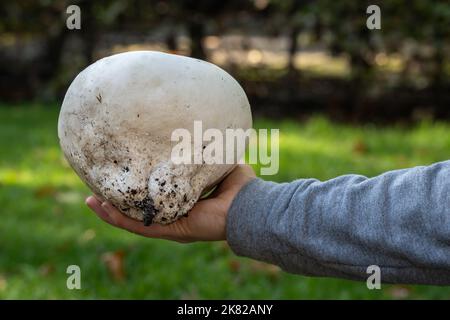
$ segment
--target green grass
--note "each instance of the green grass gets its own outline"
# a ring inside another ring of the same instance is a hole
[[[334,298],[338,299],[427,298],[450,299],[450,288],[426,286],[393,286],[383,285],[382,290],[369,291],[363,283],[335,279],[313,278],[287,274],[267,265],[234,256],[224,243],[197,243],[186,245],[144,238],[113,228],[102,222],[86,208],[83,200],[90,193],[66,163],[59,149],[56,131],[58,108],[29,105],[25,107],[0,106],[0,298],[150,298],[274,298],[297,299]],[[369,126],[354,127],[334,124],[317,116],[306,123],[257,121],[256,127],[281,128],[280,173],[272,178],[277,181],[287,181],[304,177],[326,179],[348,173],[356,173],[372,176],[387,170],[425,164],[450,158],[450,124],[425,122],[412,128],[396,127],[380,128]],[[104,261],[104,254],[122,252],[125,275],[124,280],[115,280]],[[66,285],[66,267],[72,264],[80,265],[82,272],[82,290],[67,290]]]

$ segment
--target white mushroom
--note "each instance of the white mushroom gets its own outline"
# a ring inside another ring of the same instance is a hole
[[[233,168],[233,164],[174,164],[171,160],[172,147],[171,136],[174,129],[185,128],[193,134],[194,120],[202,120],[203,129],[216,128],[224,132],[228,128],[241,128],[245,130],[252,126],[250,107],[246,95],[238,83],[225,71],[210,63],[186,57],[150,51],[135,51],[106,57],[89,66],[78,75],[68,89],[61,108],[58,126],[58,134],[63,152],[71,166],[96,195],[109,201],[125,214],[146,224],[153,222],[164,224],[170,223],[187,214],[202,194],[214,186]]]

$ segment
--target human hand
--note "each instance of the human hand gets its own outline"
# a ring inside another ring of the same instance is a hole
[[[233,200],[237,194],[244,185],[255,177],[253,169],[248,165],[238,165],[220,184],[210,197],[206,199],[198,201],[189,213],[188,217],[184,217],[171,224],[167,225],[153,224],[149,226],[145,226],[140,222],[126,216],[108,202],[102,202],[97,196],[91,196],[86,199],[86,204],[104,221],[112,225],[146,237],[166,239],[184,243],[198,241],[205,241],[226,240],[226,220],[227,214]]]

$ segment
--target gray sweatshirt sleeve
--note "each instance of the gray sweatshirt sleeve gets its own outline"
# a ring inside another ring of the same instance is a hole
[[[381,268],[381,283],[406,283],[450,285],[450,160],[429,166],[391,171],[373,178],[356,175],[347,175],[323,182],[313,179],[302,179],[289,183],[276,183],[255,179],[245,185],[235,198],[228,213],[227,224],[227,241],[236,254],[278,265],[285,271],[304,275],[334,277],[365,281],[368,276],[367,267],[374,264]]]

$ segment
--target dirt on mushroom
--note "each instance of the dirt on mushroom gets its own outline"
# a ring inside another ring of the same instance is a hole
[[[168,224],[186,215],[205,190],[209,190],[233,168],[234,164],[175,164],[171,161],[172,131],[182,128],[192,132],[194,121],[202,121],[204,128],[215,128],[224,132],[227,128],[241,128],[245,130],[252,126],[252,118],[248,100],[241,86],[228,73],[211,63],[187,57],[151,51],[134,51],[106,57],[89,66],[76,77],[68,89],[61,108],[58,126],[58,134],[63,152],[73,169],[95,194],[104,200],[108,200],[124,214],[147,224],[154,223]]]

